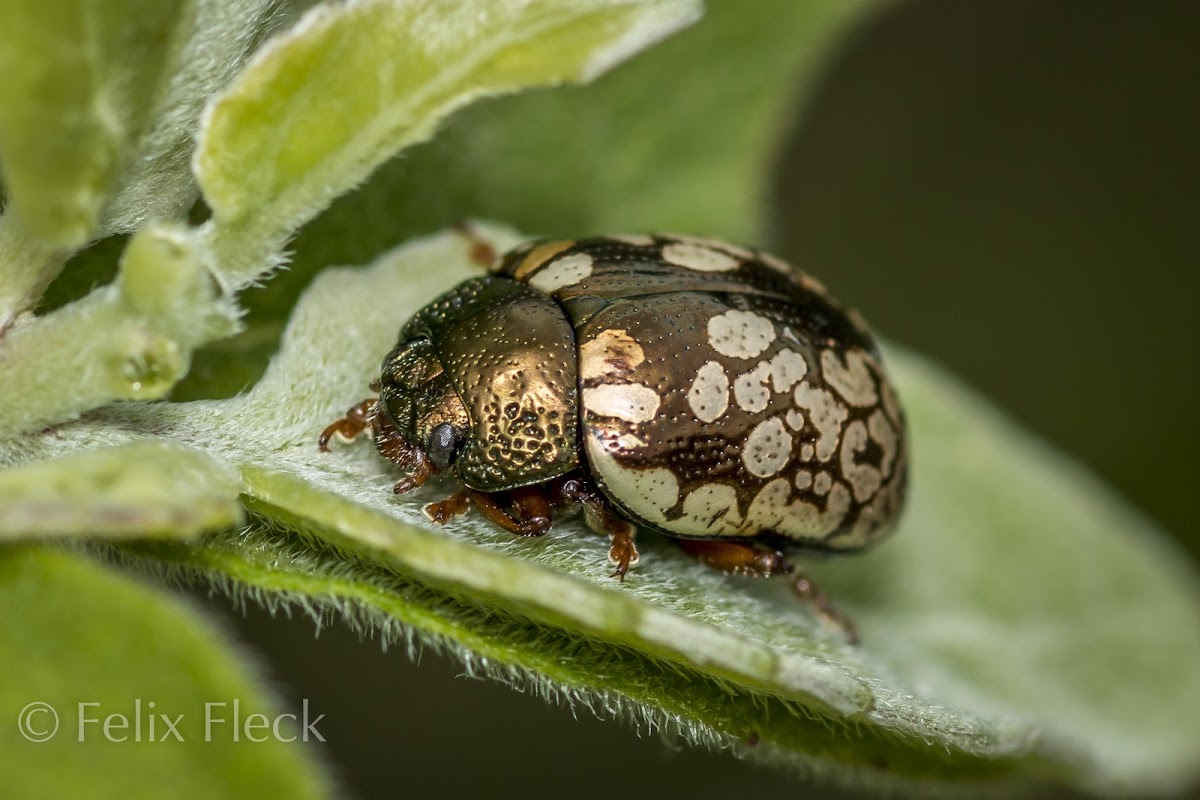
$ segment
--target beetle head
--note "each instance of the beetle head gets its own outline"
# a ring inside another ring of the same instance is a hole
[[[427,335],[415,335],[402,343],[384,359],[380,383],[381,403],[384,412],[408,447],[422,451],[436,471],[444,470],[452,466],[467,438],[470,424],[466,410],[436,354],[432,341]]]

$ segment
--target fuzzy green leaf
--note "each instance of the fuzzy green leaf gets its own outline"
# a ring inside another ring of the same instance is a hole
[[[34,463],[0,472],[0,539],[52,535],[77,535],[122,537],[141,536],[189,537],[202,531],[233,526],[242,520],[236,471],[204,453],[172,442],[159,440],[83,451],[55,460]]]
[[[122,0],[115,2],[11,0],[0,5],[0,139],[0,159],[13,212],[34,235],[62,248],[80,247],[91,237],[123,157],[145,126],[158,91],[162,73],[174,61],[194,11],[189,0]]]
[[[30,310],[73,253],[94,239],[137,229],[149,220],[180,220],[199,194],[189,166],[196,128],[203,104],[235,72],[258,37],[274,5],[272,0],[196,0],[42,3],[17,0],[0,5],[0,143],[0,165],[9,202],[0,216],[0,335],[20,313]]]
[[[188,37],[181,47],[175,70],[163,75],[156,104],[149,115],[150,123],[132,148],[137,155],[124,165],[117,190],[107,204],[99,235],[134,231],[150,220],[181,220],[200,194],[190,165],[200,118],[209,99],[228,83],[263,36],[280,6],[279,0],[195,0],[195,11]]]
[[[509,0],[494,2],[367,0],[344,6],[317,6],[286,34],[273,41],[210,107],[201,134],[194,168],[214,217],[211,234],[229,283],[242,286],[280,261],[279,250],[292,232],[400,149],[428,138],[442,118],[477,98],[530,86],[589,80],[615,63],[694,20],[700,11],[696,0],[669,0],[653,3],[636,0]]]
[[[192,350],[200,344],[229,333],[236,328],[236,315],[229,301],[218,293],[203,245],[190,231],[166,226],[149,226],[129,240],[116,281],[76,301],[10,330],[0,346],[0,368],[5,379],[0,384],[0,435],[9,435],[73,417],[116,399],[153,399],[165,395],[189,366]]]
[[[366,269],[334,269],[321,275],[297,307],[279,355],[256,388],[235,400],[124,408],[109,413],[121,430],[151,429],[213,449],[242,468],[243,488],[257,513],[305,531],[354,558],[338,567],[351,583],[321,590],[323,573],[276,581],[250,565],[231,577],[294,599],[354,604],[360,565],[375,575],[394,573],[451,601],[539,626],[533,640],[496,657],[518,670],[541,670],[538,640],[600,642],[596,665],[558,673],[566,691],[594,702],[616,691],[636,714],[728,744],[754,734],[760,756],[874,783],[900,785],[918,780],[947,787],[973,781],[1056,781],[1103,793],[1174,790],[1194,774],[1200,747],[1200,619],[1195,577],[1171,554],[1157,533],[1069,462],[1037,443],[952,379],[900,350],[888,359],[911,418],[915,460],[912,504],[896,537],[869,554],[808,569],[860,625],[866,644],[856,649],[823,627],[778,584],[722,579],[655,537],[645,537],[641,564],[622,585],[607,577],[606,542],[569,522],[539,541],[517,540],[473,516],[431,531],[420,505],[439,496],[434,486],[417,498],[395,498],[388,489],[396,476],[365,442],[322,455],[313,440],[323,425],[363,396],[401,321],[444,287],[472,273],[464,238],[448,234],[413,243]],[[642,686],[647,663],[681,676],[669,702]],[[107,435],[99,419],[60,431],[57,446]],[[711,700],[728,687],[747,704],[762,703],[769,713],[750,717]],[[400,609],[397,620],[446,637],[454,632]],[[831,727],[818,738],[802,722],[807,716]],[[377,598],[357,613],[373,615],[388,604]],[[494,244],[507,247],[513,236],[492,230]],[[199,553],[195,567],[219,572]]]
[[[0,783],[9,797],[172,798],[325,797],[328,789],[305,754],[300,738],[293,745],[271,738],[251,744],[235,741],[229,724],[214,724],[206,738],[205,703],[213,703],[212,718],[230,719],[233,700],[238,701],[242,721],[259,712],[272,719],[282,710],[262,694],[251,672],[228,656],[229,644],[192,612],[169,595],[121,577],[81,557],[53,549],[12,545],[0,547],[0,605],[8,619],[0,628],[0,657],[5,665],[5,679],[0,685],[0,709],[6,724],[0,726]],[[169,734],[159,714],[174,718],[182,743]],[[106,739],[103,722],[112,713],[125,716],[127,727],[114,718]],[[300,735],[302,726],[282,724],[281,736]]]
[[[773,156],[796,111],[799,95],[825,57],[872,4],[867,0],[755,0],[709,0],[702,20],[587,85],[548,92],[527,92],[474,104],[447,119],[435,137],[380,168],[364,186],[341,198],[298,233],[291,266],[263,288],[243,295],[249,312],[246,333],[199,354],[196,366],[175,395],[184,398],[227,396],[248,386],[261,372],[296,297],[316,271],[331,263],[363,263],[410,237],[452,225],[470,216],[502,220],[535,234],[569,236],[620,231],[677,230],[759,243],[764,242],[765,208]]]

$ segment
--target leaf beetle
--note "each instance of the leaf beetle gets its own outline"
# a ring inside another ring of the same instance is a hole
[[[472,506],[513,534],[538,537],[548,531],[556,514],[581,507],[588,527],[611,538],[609,556],[620,579],[639,558],[633,537],[638,526],[659,531],[697,559],[727,573],[759,576],[788,575],[795,591],[857,642],[856,628],[787,558],[787,550],[861,551],[892,529],[904,505],[908,463],[905,418],[877,346],[861,318],[838,303],[819,282],[768,253],[714,240],[658,234],[532,241],[493,260],[486,244],[475,242],[475,258],[490,263],[489,273],[463,282],[431,302],[405,324],[372,389],[379,395],[360,402],[322,432],[319,445],[369,432],[379,452],[407,473],[394,487],[398,494],[420,487],[434,473],[449,472],[462,487],[447,499],[426,505],[427,516],[440,525]]]

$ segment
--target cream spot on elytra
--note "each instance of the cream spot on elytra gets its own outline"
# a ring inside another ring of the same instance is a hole
[[[844,431],[840,459],[842,476],[850,483],[856,501],[862,503],[870,499],[878,490],[882,482],[882,477],[878,469],[871,465],[858,462],[854,456],[865,449],[868,439],[867,426],[860,420],[854,420]]]
[[[778,525],[777,531],[796,539],[824,538],[837,529],[845,517],[849,509],[851,499],[849,490],[841,482],[833,485],[825,504],[825,511],[819,510],[816,505],[801,501],[793,502],[788,509],[789,513]]]
[[[852,350],[845,354],[844,361],[833,351],[828,349],[821,352],[821,369],[826,383],[851,405],[863,407],[876,404],[878,400],[875,382],[867,363],[867,354],[860,350]]]
[[[723,240],[680,234],[672,234],[670,238],[676,241],[726,253],[743,260],[748,260],[754,258],[754,253],[746,248]]]
[[[888,421],[885,414],[882,410],[876,410],[867,421],[870,437],[879,444],[882,451],[882,457],[880,463],[880,470],[885,475],[890,475],[899,444],[896,431]]]
[[[820,461],[826,461],[832,458],[838,447],[842,426],[848,417],[848,411],[844,405],[838,402],[830,392],[813,386],[803,380],[794,390],[793,397],[796,405],[807,412],[807,416],[819,434],[815,447],[815,454]]]
[[[586,253],[574,253],[563,257],[554,261],[533,275],[528,282],[531,286],[547,293],[551,293],[561,288],[575,284],[592,273],[594,266],[594,259]]]
[[[746,516],[746,527],[750,530],[756,531],[777,529],[789,512],[788,500],[791,494],[791,487],[787,479],[780,477],[771,481],[761,489],[752,501]]]
[[[604,331],[580,346],[580,375],[582,379],[593,379],[627,372],[645,360],[644,352],[640,345],[624,330],[609,329]]]
[[[748,412],[755,413],[763,410],[767,407],[770,397],[770,393],[766,385],[771,373],[771,365],[765,361],[759,363],[751,370],[739,376],[734,383],[734,396],[738,406]]]
[[[785,349],[778,352],[770,361],[772,387],[775,392],[780,393],[790,391],[793,386],[806,376],[807,370],[807,362],[801,354],[789,349]]]
[[[634,246],[650,246],[655,244],[655,240],[651,236],[642,234],[614,234],[606,236],[606,238]]]
[[[776,474],[787,462],[791,455],[792,439],[781,418],[773,417],[759,423],[750,433],[743,444],[742,459],[748,472],[758,477],[766,477]]]
[[[900,407],[898,398],[892,385],[886,378],[881,378],[880,382],[881,396],[884,409],[893,424],[899,425],[902,418],[902,413]]]
[[[816,495],[824,495],[830,491],[832,484],[832,477],[830,473],[826,471],[821,471],[816,476],[813,482],[813,490]]]
[[[682,506],[683,516],[673,523],[672,529],[684,533],[696,535],[729,533],[736,532],[741,522],[735,487],[721,483],[703,484],[693,490],[684,498]]]
[[[637,436],[631,433],[624,433],[617,437],[616,441],[619,446],[626,450],[631,450],[647,446],[646,442]]]
[[[653,389],[642,384],[605,384],[598,386],[584,388],[582,395],[583,408],[596,415],[603,417],[613,417],[630,422],[639,423],[649,422],[655,418],[660,404],[660,397]]]
[[[733,270],[739,265],[739,261],[728,254],[703,245],[684,242],[673,242],[664,246],[662,250],[662,257],[664,261],[679,266],[697,271],[708,272],[721,272]]]
[[[767,252],[759,251],[755,254],[760,262],[779,272],[789,275],[797,275],[798,271],[788,263],[777,257]]]
[[[687,396],[688,404],[699,421],[710,423],[721,417],[729,406],[729,380],[722,365],[715,361],[707,361],[697,372]]]
[[[709,344],[719,353],[730,357],[747,359],[756,357],[766,350],[775,339],[774,325],[766,318],[752,312],[733,309],[710,318],[707,325]]]

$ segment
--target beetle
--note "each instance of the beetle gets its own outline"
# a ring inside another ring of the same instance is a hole
[[[639,559],[634,537],[637,526],[665,534],[698,560],[727,573],[761,576],[787,574],[796,593],[857,642],[856,627],[788,560],[787,550],[850,552],[867,548],[893,527],[904,505],[908,463],[905,418],[875,341],[858,313],[845,310],[819,282],[771,254],[720,241],[676,235],[655,234],[531,241],[497,258],[476,240],[473,255],[490,266],[488,273],[461,283],[422,308],[405,325],[371,389],[379,395],[360,402],[321,432],[319,446],[368,432],[382,455],[406,472],[393,488],[397,494],[417,489],[434,473],[448,472],[462,487],[448,498],[424,507],[431,520],[441,525],[474,506],[494,523],[519,536],[542,536],[559,512],[582,508],[588,527],[611,538],[609,557],[620,579]]]

